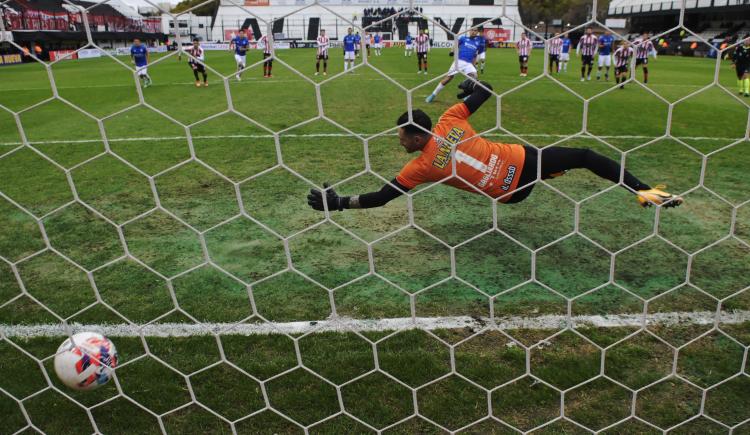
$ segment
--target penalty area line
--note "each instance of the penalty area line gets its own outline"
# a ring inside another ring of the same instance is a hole
[[[628,135],[602,135],[590,137],[558,134],[530,133],[528,134],[516,134],[520,137],[539,138],[566,138],[590,140],[594,137],[603,139],[642,140],[652,140],[662,136]],[[274,138],[273,134],[240,134],[236,135],[191,135],[192,140],[221,139],[265,139]],[[187,136],[170,136],[160,137],[141,137],[107,138],[107,142],[113,143],[122,142],[163,141],[186,140]],[[76,139],[69,140],[28,141],[28,145],[36,145],[73,144],[102,143],[103,139]],[[280,134],[279,138],[313,138],[336,137],[353,137],[346,133],[308,133],[306,134]],[[674,137],[681,140],[719,141],[728,142],[736,142],[744,138],[716,137],[692,136]],[[1,142],[0,146],[10,147],[23,145],[23,142]],[[511,137],[507,134],[497,133],[490,133],[482,136],[487,137]],[[367,138],[376,135],[369,133],[356,133],[360,136]],[[379,136],[397,136],[397,133],[389,133]]]
[[[158,323],[146,325],[118,324],[69,324],[71,332],[92,331],[111,337],[181,337],[204,336],[215,334],[249,336],[279,334],[297,334],[329,332],[349,333],[353,331],[364,332],[398,331],[416,329],[434,330],[447,329],[470,329],[479,330],[492,325],[490,319],[466,316],[432,317],[368,319],[339,318],[335,320],[305,321],[274,323],[205,323],[199,324],[177,323]],[[530,317],[510,316],[496,318],[495,324],[499,329],[514,330],[522,329],[537,330],[554,330],[569,326],[577,328],[593,327],[598,328],[637,327],[647,326],[674,327],[693,325],[714,325],[717,312],[705,311],[691,312],[670,312],[646,314],[621,314],[568,316],[562,315],[546,315]],[[68,336],[67,328],[61,324],[0,325],[0,337],[29,339],[34,338]],[[738,324],[750,322],[750,310],[721,312],[721,324]]]

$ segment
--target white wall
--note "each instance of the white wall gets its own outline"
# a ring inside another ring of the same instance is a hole
[[[368,0],[369,4],[363,5],[340,4],[328,6],[335,14],[318,6],[314,6],[301,10],[303,6],[277,5],[281,2],[290,2],[295,0],[276,0],[271,6],[255,7],[220,6],[214,26],[213,39],[220,39],[223,35],[222,29],[235,29],[254,14],[259,20],[262,32],[266,33],[275,19],[285,17],[284,31],[287,37],[306,39],[308,22],[311,17],[321,17],[321,25],[332,38],[343,36],[350,25],[347,20],[354,21],[356,25],[361,25],[362,12],[365,7],[378,7],[377,1]],[[464,17],[463,31],[468,29],[474,17],[502,17],[503,6],[467,6],[468,0],[461,1],[461,5],[454,4],[460,0],[444,0],[455,3],[450,5],[440,4],[436,1],[421,5],[424,15],[428,18],[441,17],[450,28],[458,17]],[[503,20],[503,27],[511,30],[514,39],[520,36],[521,27],[513,24],[521,22],[517,6],[506,6]],[[430,22],[431,37],[435,40],[442,41],[447,40],[447,35],[440,27]],[[398,9],[405,5],[389,4],[387,6]],[[260,20],[266,20],[265,24]]]
[[[188,41],[191,35],[197,35],[201,40],[211,41],[215,40],[212,33],[211,24],[211,17],[205,16],[198,16],[191,14],[182,14],[177,17],[177,23],[169,14],[162,14],[162,32],[168,35],[171,41],[179,31],[183,43]]]

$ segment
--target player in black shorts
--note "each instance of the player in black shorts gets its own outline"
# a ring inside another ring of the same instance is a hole
[[[199,73],[202,75],[204,88],[208,86],[207,79],[207,73],[203,62],[204,58],[204,52],[197,38],[193,40],[193,47],[187,51],[192,57],[189,59],[188,64],[192,69],[195,79],[195,86],[200,88],[201,84],[199,77]]]
[[[559,70],[560,61],[559,58],[560,56],[556,54],[550,54],[549,57],[549,72],[551,73],[560,71]]]
[[[737,75],[739,91],[740,95],[744,95],[746,97],[750,97],[750,37],[746,37],[743,44],[736,47],[732,55],[733,66]]]

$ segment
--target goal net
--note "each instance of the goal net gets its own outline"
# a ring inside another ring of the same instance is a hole
[[[706,19],[695,2],[671,2],[651,28],[651,2],[576,0],[566,11],[507,0],[503,5],[469,5],[468,2],[208,2],[164,15],[169,46],[148,28],[148,20],[119,3],[62,3],[67,36],[34,24],[26,4],[0,2],[0,414],[4,433],[744,433],[750,429],[750,65],[738,53],[749,50],[744,30],[709,31],[720,24]],[[544,174],[539,170],[526,187],[534,187],[524,201],[505,201],[524,186],[491,196],[482,187],[505,162],[482,161],[468,150],[480,142],[521,145],[543,165],[545,151],[589,149],[617,168],[619,183],[604,179],[601,172],[571,168],[566,174]],[[113,341],[120,353],[112,380],[91,392],[68,389],[56,376],[52,360],[63,341],[78,332],[98,332]],[[382,19],[363,27],[364,18],[381,17],[394,24],[384,41],[401,41],[425,27],[432,30],[426,63],[386,46],[378,56],[364,50],[345,66],[348,27],[353,34],[373,34]],[[416,186],[381,207],[356,209],[363,193],[404,189],[405,164],[435,146],[436,157],[419,170],[448,169],[444,178]],[[645,197],[627,187],[626,172],[682,198],[678,208],[638,200]],[[434,130],[420,129],[425,148],[409,154],[414,143],[404,134],[424,115],[431,119]],[[487,100],[475,108],[472,97],[461,106],[459,83],[468,80],[476,93],[492,90]],[[466,61],[464,51],[485,38],[486,60]],[[308,205],[318,191],[350,198],[327,201],[322,212]],[[322,57],[312,36],[325,29],[332,45]],[[439,127],[460,113],[474,112],[455,129]],[[461,167],[488,172],[473,185]],[[588,29],[597,37],[593,55],[582,41]],[[614,28],[608,18],[630,18],[631,28]],[[529,36],[528,53],[508,40]],[[634,54],[622,61],[618,49],[634,46]],[[246,51],[240,30],[250,35]],[[717,16],[735,12],[715,7]]]

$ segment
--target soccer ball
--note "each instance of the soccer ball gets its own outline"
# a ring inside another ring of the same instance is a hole
[[[82,332],[74,335],[63,342],[58,349],[54,359],[54,369],[59,379],[68,387],[78,390],[93,390],[108,382],[112,374],[112,369],[116,367],[118,361],[117,352],[113,343],[101,334],[90,332]]]

